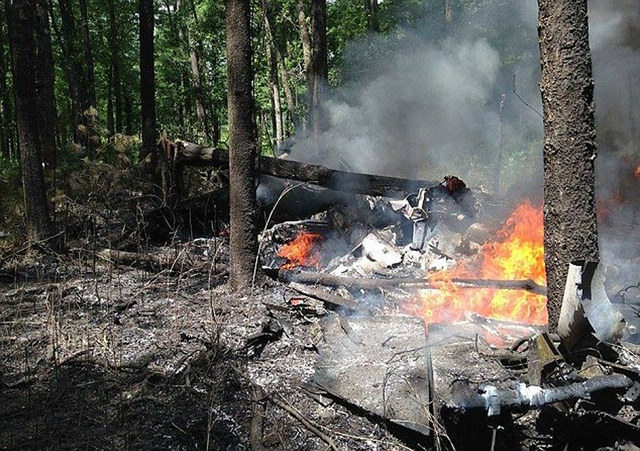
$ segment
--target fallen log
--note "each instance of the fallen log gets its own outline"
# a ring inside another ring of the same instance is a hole
[[[367,195],[403,198],[409,193],[415,192],[422,187],[436,186],[440,182],[422,180],[418,180],[359,173],[354,173],[330,169],[320,165],[314,165],[283,159],[260,156],[257,169],[259,173],[287,179],[316,184],[329,189]],[[193,143],[177,140],[174,144],[175,148],[174,159],[178,170],[183,166],[229,166],[228,151],[209,147],[203,147]]]
[[[355,289],[374,290],[382,288],[389,288],[410,285],[425,288],[439,289],[442,285],[440,280],[425,278],[399,278],[377,279],[359,279],[325,274],[293,271],[280,269],[277,273],[278,279],[288,282],[294,282],[306,284],[316,284],[334,287],[344,287],[350,290]],[[529,291],[539,295],[546,295],[546,287],[540,285],[530,279],[514,280],[477,279],[453,278],[449,280],[461,288],[487,288]]]
[[[290,287],[299,293],[312,298],[337,306],[346,308],[352,310],[358,310],[359,306],[356,301],[319,289],[308,287],[302,284],[294,282],[290,282]]]

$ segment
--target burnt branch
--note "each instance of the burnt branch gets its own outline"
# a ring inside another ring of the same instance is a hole
[[[354,173],[330,169],[320,165],[315,165],[282,159],[260,156],[257,169],[259,173],[281,178],[312,183],[329,189],[367,195],[403,198],[409,193],[416,192],[420,187],[435,186],[440,182],[408,179],[368,174]],[[196,166],[228,166],[229,155],[226,150],[200,146],[189,142],[178,140],[175,144],[175,159],[178,170],[183,165]]]
[[[280,269],[277,275],[278,279],[288,282],[294,282],[306,284],[317,284],[334,287],[344,287],[350,290],[356,289],[373,290],[384,288],[389,288],[409,285],[424,288],[439,289],[442,285],[439,280],[424,278],[400,278],[378,279],[360,279],[316,273],[289,271]],[[515,280],[477,279],[453,278],[449,280],[461,288],[486,288],[528,291],[540,295],[546,295],[546,287],[540,285],[531,279]]]

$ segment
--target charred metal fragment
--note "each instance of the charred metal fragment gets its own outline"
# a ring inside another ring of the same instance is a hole
[[[523,383],[517,383],[512,389],[499,388],[493,385],[485,385],[476,391],[472,390],[467,381],[457,381],[453,387],[453,395],[450,400],[450,407],[464,410],[481,408],[486,410],[488,416],[499,415],[502,408],[515,408],[528,407],[535,408],[554,403],[571,399],[589,399],[591,393],[606,389],[630,388],[634,382],[626,376],[619,374],[613,375],[597,376],[587,380],[560,387],[543,388],[539,386],[528,386]]]

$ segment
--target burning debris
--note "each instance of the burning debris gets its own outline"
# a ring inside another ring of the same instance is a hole
[[[619,340],[630,333],[623,319],[604,292],[603,275],[594,264],[582,263],[569,271],[559,337],[545,332],[547,320],[541,208],[527,201],[517,207],[500,228],[495,209],[488,201],[485,207],[459,178],[447,176],[442,184],[424,188],[402,200],[362,197],[355,208],[336,207],[305,221],[277,225],[263,235],[263,261],[269,261],[270,272],[306,296],[321,300],[339,312],[322,320],[323,338],[313,379],[314,390],[431,438],[443,449],[478,449],[478,444],[486,439],[487,449],[513,449],[523,428],[537,429],[551,449],[556,439],[548,417],[561,418],[573,440],[579,440],[578,428],[589,418],[607,418],[608,425],[629,441],[640,437],[637,417],[629,421],[628,412],[636,410],[640,388],[640,350]],[[369,220],[373,210],[384,211],[375,222]],[[526,428],[514,415],[530,418]],[[473,418],[475,432],[463,430]]]

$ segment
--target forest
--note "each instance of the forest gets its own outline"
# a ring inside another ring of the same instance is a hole
[[[635,449],[640,440],[639,372],[640,314],[640,134],[637,122],[640,117],[640,7],[633,1],[565,0],[7,0],[0,5],[0,449],[389,450]],[[548,397],[524,395],[517,382]],[[603,310],[590,310],[592,291]],[[572,276],[581,279],[572,298]]]

